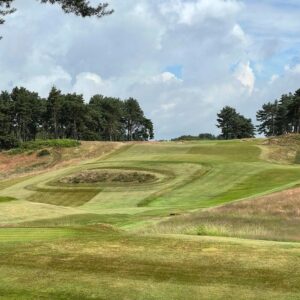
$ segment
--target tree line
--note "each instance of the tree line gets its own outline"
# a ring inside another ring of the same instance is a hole
[[[296,93],[283,94],[279,100],[275,100],[274,102],[270,102],[263,104],[262,108],[257,112],[257,120],[261,123],[258,127],[258,132],[267,136],[274,136],[281,135],[289,133],[300,133],[300,89],[295,92]]]
[[[10,92],[6,91],[2,91],[0,95],[0,149],[9,149],[18,146],[20,143],[37,139],[63,139],[67,138],[79,140],[128,141],[140,141],[154,139],[153,124],[151,120],[145,117],[144,113],[137,100],[132,98],[121,100],[119,98],[107,97],[100,95],[93,96],[88,103],[85,103],[83,96],[75,93],[71,94],[64,94],[55,87],[52,88],[47,98],[42,98],[36,92],[32,92],[23,87],[16,87]]]
[[[216,140],[221,138],[210,133],[200,133],[200,134],[195,136],[193,135],[183,135],[176,138],[171,139],[171,141],[185,141],[202,140]]]
[[[268,102],[262,105],[261,109],[257,111],[256,118],[259,123],[255,128],[251,120],[237,113],[235,109],[228,106],[224,107],[218,115],[217,122],[218,122],[217,127],[221,129],[221,137],[225,139],[233,139],[254,137],[256,130],[259,134],[263,134],[268,137],[273,136],[277,136],[292,133],[300,133],[300,88],[293,93],[283,94],[280,98],[272,102]]]

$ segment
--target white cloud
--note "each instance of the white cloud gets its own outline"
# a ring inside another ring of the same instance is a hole
[[[68,73],[59,66],[56,66],[46,71],[46,73],[26,78],[19,81],[15,81],[13,85],[26,87],[27,89],[38,92],[41,96],[46,97],[50,91],[51,87],[55,86],[66,91],[70,89],[72,78],[69,73]]]
[[[281,77],[277,74],[273,74],[275,75],[272,75],[270,79],[269,84],[273,84],[274,82],[280,78]]]
[[[237,67],[234,74],[235,77],[242,85],[243,86],[248,89],[249,93],[251,94],[253,91],[255,83],[255,75],[253,70],[250,65],[250,62],[246,62],[246,63],[241,62]]]
[[[169,83],[167,84],[176,83],[181,83],[182,81],[182,80],[176,77],[173,73],[168,72],[164,72],[157,75],[155,75],[143,81],[144,83],[149,84],[154,84]]]
[[[229,17],[235,14],[239,11],[241,7],[240,2],[233,0],[224,1],[222,0],[202,0],[192,1],[174,0],[170,0],[165,2],[160,6],[160,10],[162,14],[172,18],[172,19],[181,24],[192,25],[196,23],[203,22],[208,19],[224,19]]]
[[[109,95],[109,91],[110,91],[112,87],[112,83],[108,80],[104,80],[98,75],[94,73],[84,72],[77,75],[75,83],[72,88],[72,91],[78,93],[82,93],[85,97],[86,100],[89,100],[92,96],[96,94]]]
[[[165,103],[161,105],[161,108],[166,111],[168,111],[174,109],[176,107],[176,103]]]
[[[242,43],[246,46],[249,44],[249,39],[245,33],[244,31],[239,24],[235,24],[231,32],[231,34],[235,37]]]

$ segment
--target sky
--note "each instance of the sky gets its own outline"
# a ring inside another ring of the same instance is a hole
[[[218,134],[220,130],[216,126],[216,114],[226,105],[234,107],[241,113],[255,121],[255,113],[263,103],[277,99],[284,93],[293,92],[300,87],[300,0],[120,0],[107,0],[116,13],[104,18],[83,18],[64,14],[58,6],[40,4],[34,0],[16,0],[15,4],[17,12],[6,18],[6,23],[0,26],[0,35],[4,36],[0,43],[0,90],[10,90],[15,86],[23,86],[38,93],[45,98],[53,84],[65,93],[74,92],[83,94],[86,101],[94,94],[117,97],[124,99],[131,97],[138,99],[147,117],[151,118],[154,123],[156,139],[168,139],[185,134],[197,134],[207,132]]]

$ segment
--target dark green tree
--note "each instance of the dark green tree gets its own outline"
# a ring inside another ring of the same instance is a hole
[[[42,109],[40,103],[40,99],[37,93],[31,92],[26,89],[22,87],[20,88],[17,87],[12,90],[11,97],[13,105],[13,118],[12,123],[14,130],[15,137],[22,142],[31,140],[35,140],[40,125],[42,121]]]
[[[144,117],[139,126],[140,127],[137,127],[132,136],[132,140],[139,141],[146,141],[150,140],[154,138],[154,133],[153,124],[151,120]]]
[[[255,128],[252,123],[251,119],[248,119],[236,112],[234,108],[226,106],[217,115],[217,120],[218,124],[217,127],[221,129],[222,134],[221,135],[222,138],[227,140],[230,139],[236,139],[249,138],[254,137],[255,133]]]
[[[48,131],[50,135],[49,137],[53,137],[57,140],[59,138],[62,130],[60,120],[63,119],[62,113],[63,97],[61,91],[57,89],[53,86],[52,88],[47,99],[46,109],[45,120],[46,118],[47,127],[47,131]]]
[[[235,134],[237,139],[248,138],[253,138],[255,135],[255,128],[250,118],[246,118],[243,116],[239,114],[238,114],[235,121],[236,122],[235,126],[236,134]]]
[[[17,146],[19,143],[18,139],[16,138],[14,134],[13,121],[13,103],[9,92],[5,91],[0,94],[0,125],[1,123],[0,130],[0,150],[3,149],[9,149]]]
[[[292,131],[295,133],[299,133],[300,131],[300,89],[294,93],[292,100],[288,106],[288,111],[287,116],[290,121],[292,125]]]
[[[272,136],[276,135],[277,131],[276,121],[278,109],[278,104],[276,100],[274,104],[269,102],[263,105],[261,110],[258,111],[256,115],[257,121],[259,121],[261,125],[258,125],[258,133],[262,133],[266,136]]]
[[[124,111],[123,118],[126,134],[126,139],[131,142],[134,138],[135,135],[135,139],[139,136],[144,126],[145,122],[144,112],[142,110],[137,100],[136,100],[132,98],[128,98],[130,99],[124,101],[123,110]]]
[[[223,138],[227,140],[229,139],[233,139],[237,138],[236,133],[236,121],[237,113],[235,109],[231,107],[227,106],[226,105],[217,115],[217,123],[218,121],[217,127],[221,129],[222,134],[221,134]]]
[[[103,95],[94,95],[91,99],[89,104],[96,110],[97,110],[102,121],[102,129],[101,136],[103,140],[107,140],[112,141],[120,140],[124,134],[122,131],[122,109],[123,104],[121,100],[116,98],[106,97],[101,96]]]
[[[11,93],[3,91],[0,95],[0,150],[14,147],[20,143],[37,139],[53,138],[57,139],[64,138],[70,138],[80,140],[105,140],[114,141],[135,140],[142,141],[154,138],[153,125],[151,120],[146,118],[137,100],[131,98],[127,100],[123,101],[117,98],[105,97],[98,95],[92,97],[89,104],[85,103],[82,95],[74,94],[64,94],[54,86],[46,99],[40,98],[38,94],[30,91],[22,87],[15,87]]]
[[[275,134],[278,135],[282,135],[291,132],[292,126],[291,120],[290,119],[288,115],[289,115],[289,108],[291,104],[293,101],[293,96],[291,93],[287,95],[282,95],[280,100],[278,104],[277,112],[275,122],[276,131]]]
[[[62,104],[60,118],[60,122],[62,130],[61,135],[65,138],[70,138],[78,140],[82,138],[86,128],[85,123],[85,118],[87,111],[87,109],[84,103],[83,95],[72,94],[68,94],[62,97]]]

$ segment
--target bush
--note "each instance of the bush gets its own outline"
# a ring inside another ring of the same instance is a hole
[[[80,146],[80,142],[75,140],[65,139],[52,139],[48,140],[38,140],[26,142],[21,143],[18,148],[13,149],[8,153],[13,154],[17,154],[30,151],[34,151],[39,150],[45,148],[67,148]]]
[[[7,150],[13,148],[19,147],[20,145],[20,143],[18,139],[16,139],[13,135],[9,135],[7,136],[0,136],[0,150]]]
[[[10,197],[6,197],[0,196],[0,203],[9,202],[14,201],[18,200],[17,199]]]
[[[42,150],[37,153],[37,157],[42,157],[51,155],[50,151],[46,149],[44,149]]]

